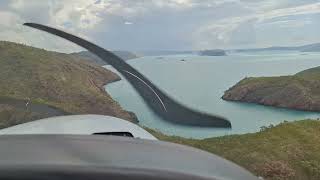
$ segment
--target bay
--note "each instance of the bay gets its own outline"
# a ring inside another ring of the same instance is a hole
[[[226,90],[245,77],[250,77],[292,75],[300,71],[313,67],[320,66],[320,53],[280,52],[273,51],[274,52],[232,53],[227,56],[213,57],[215,56],[180,55],[160,56],[151,56],[134,59],[127,62],[142,73],[155,84],[176,100],[188,106],[198,110],[223,116],[232,122],[232,130],[224,129],[188,127],[169,123],[160,119],[152,112],[148,108],[139,96],[127,81],[123,79],[120,81],[109,84],[105,87],[107,92],[125,109],[133,112],[139,117],[140,125],[156,129],[166,134],[195,138],[197,139],[225,135],[251,133],[259,131],[261,126],[275,125],[284,121],[291,121],[309,118],[320,118],[320,113],[312,112],[298,111],[280,108],[269,107],[260,105],[235,102],[222,101],[221,97]],[[104,66],[108,69],[115,71],[111,66]]]

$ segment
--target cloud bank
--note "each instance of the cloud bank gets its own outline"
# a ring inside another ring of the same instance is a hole
[[[66,52],[78,51],[80,48],[59,38],[22,26],[23,22],[34,22],[41,23],[62,29],[85,38],[109,49],[126,50],[183,50],[198,49],[263,47],[275,45],[298,45],[316,42],[320,42],[319,36],[317,31],[320,26],[320,2],[316,0],[190,0],[66,0],[18,0],[6,1],[0,1],[0,40],[13,41],[47,49]]]

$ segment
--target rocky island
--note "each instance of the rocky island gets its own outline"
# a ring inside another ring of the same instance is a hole
[[[120,77],[114,73],[99,66],[73,55],[49,51],[10,42],[0,41],[0,128],[2,128],[21,123],[52,116],[70,114],[100,114],[113,116],[136,122],[137,120],[133,113],[123,110],[118,103],[114,101],[111,97],[105,90],[103,86],[109,83],[120,80]]]
[[[265,105],[285,108],[289,108],[298,110],[313,111],[320,111],[320,67],[316,67],[298,73],[294,75],[289,76],[271,77],[253,77],[245,78],[229,89],[223,95],[222,99],[230,101],[237,101],[251,103],[255,103]]]
[[[202,56],[225,56],[227,55],[225,51],[221,49],[215,49],[213,50],[207,50],[199,51],[198,54]]]

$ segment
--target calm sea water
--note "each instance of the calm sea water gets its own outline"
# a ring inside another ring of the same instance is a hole
[[[210,113],[218,114],[225,117],[231,121],[232,125],[232,130],[209,128],[200,128],[180,126],[171,124],[160,119],[150,111],[136,92],[126,80],[122,80],[108,85],[106,89],[116,101],[120,103],[123,108],[135,112],[139,119],[141,125],[156,129],[166,134],[197,138],[202,138],[227,135],[232,134],[239,134],[255,132],[259,131],[261,126],[266,126],[271,124],[275,125],[285,120],[290,121],[298,120],[308,118],[316,118],[320,117],[320,113],[307,112],[276,108],[259,105],[234,102],[228,102],[220,99],[224,92],[240,80],[247,76],[268,76],[291,75],[303,70],[313,67],[320,66],[320,53],[278,52],[260,52],[258,53],[244,53],[230,54],[224,57],[213,57],[190,55],[163,56],[163,58],[155,57],[144,57],[128,61],[129,63],[175,99],[189,107]],[[110,66],[106,66],[106,68],[113,70]],[[187,61],[181,61],[182,58]]]

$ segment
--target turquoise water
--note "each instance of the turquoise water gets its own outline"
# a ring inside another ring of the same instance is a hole
[[[316,118],[320,117],[320,113],[297,111],[285,109],[269,107],[259,105],[225,101],[221,99],[222,93],[240,80],[247,76],[268,76],[291,75],[303,70],[320,65],[320,53],[314,53],[304,54],[297,52],[260,52],[258,53],[243,53],[233,54],[223,57],[214,57],[190,55],[164,56],[162,60],[156,57],[144,57],[128,61],[129,63],[175,99],[189,107],[210,113],[218,114],[225,117],[231,121],[232,125],[232,130],[209,128],[200,128],[180,126],[171,124],[160,119],[151,112],[128,82],[124,80],[109,84],[106,89],[116,101],[117,101],[127,110],[135,112],[139,119],[141,125],[160,130],[161,132],[172,135],[196,138],[201,138],[234,134],[240,134],[260,131],[260,126],[266,126],[272,124],[276,125],[284,120],[291,121],[308,118]],[[106,68],[113,70],[110,66],[106,66]],[[180,61],[182,59],[187,61]]]

